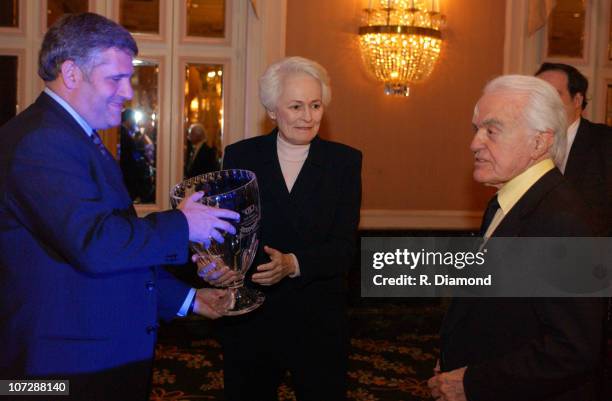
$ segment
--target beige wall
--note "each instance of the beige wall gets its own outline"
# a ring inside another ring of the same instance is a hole
[[[502,73],[505,1],[477,0],[464,1],[442,0],[442,10],[448,19],[443,34],[445,40],[441,58],[432,75],[425,83],[411,86],[411,95],[406,98],[387,97],[383,93],[383,86],[368,76],[361,62],[356,33],[360,24],[361,0],[289,0],[287,14],[286,56],[300,55],[316,60],[328,69],[332,82],[333,97],[322,124],[321,135],[325,138],[348,144],[364,151],[362,210],[377,209],[396,211],[432,210],[437,211],[482,211],[492,191],[471,180],[472,156],[468,147],[472,136],[471,119],[473,107],[485,82]]]

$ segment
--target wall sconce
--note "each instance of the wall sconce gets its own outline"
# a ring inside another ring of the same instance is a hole
[[[440,29],[444,22],[444,16],[440,13],[439,0],[378,0],[379,6],[373,8],[371,0],[364,14],[364,25],[359,28],[359,41],[362,57],[367,69],[380,81],[385,82],[384,92],[388,95],[409,96],[409,84],[422,81],[430,75],[441,53],[442,38]]]

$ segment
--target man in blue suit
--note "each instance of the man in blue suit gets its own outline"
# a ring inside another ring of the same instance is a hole
[[[95,130],[119,126],[123,104],[133,96],[130,79],[133,72],[132,59],[138,51],[135,41],[124,28],[98,14],[87,13],[67,16],[51,27],[45,36],[39,56],[39,74],[46,84],[45,90],[31,106],[0,129],[0,379],[51,378],[70,379],[70,400],[147,400],[158,318],[168,319],[192,312],[212,318],[218,317],[229,302],[226,292],[218,290],[195,290],[173,278],[159,265],[185,263],[188,257],[188,240],[207,243],[212,239],[222,241],[222,231],[235,232],[233,226],[221,218],[238,219],[237,213],[198,204],[199,193],[185,199],[176,210],[154,213],[142,218],[137,217],[116,162],[105,149]]]

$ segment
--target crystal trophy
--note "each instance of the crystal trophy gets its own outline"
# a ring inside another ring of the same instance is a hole
[[[176,208],[185,197],[201,191],[205,194],[198,202],[208,206],[223,208],[235,211],[241,215],[238,222],[230,221],[236,229],[236,233],[221,232],[225,241],[221,244],[213,239],[208,247],[201,243],[190,242],[191,248],[205,265],[215,264],[216,268],[226,267],[238,274],[238,279],[231,284],[227,286],[233,298],[232,306],[226,311],[225,315],[239,315],[252,311],[262,304],[265,296],[257,290],[244,286],[244,276],[254,259],[258,248],[258,233],[260,218],[260,203],[257,179],[252,171],[235,169],[212,172],[196,176],[182,182],[173,187],[170,194],[171,205]]]

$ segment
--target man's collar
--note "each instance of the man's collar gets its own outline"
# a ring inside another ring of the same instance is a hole
[[[85,120],[60,96],[48,87],[45,87],[44,92],[48,95],[65,109],[77,122],[83,129],[88,136],[90,136],[93,130]]]
[[[552,159],[548,158],[537,163],[529,168],[506,183],[498,192],[498,201],[503,212],[507,214],[510,210],[529,189],[532,186],[544,175],[555,167]]]

